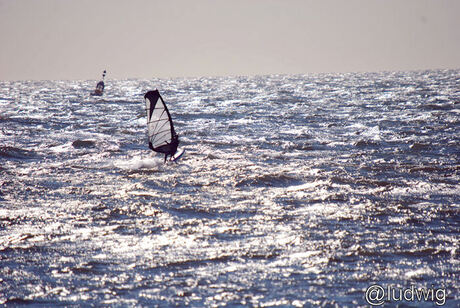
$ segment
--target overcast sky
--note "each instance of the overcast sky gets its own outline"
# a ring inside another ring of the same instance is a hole
[[[327,72],[341,72],[451,68],[460,68],[460,0],[454,0],[250,0],[68,0],[0,0],[0,80],[61,79],[99,79],[102,71],[107,68],[109,79],[196,76],[253,75],[276,73],[287,74]]]

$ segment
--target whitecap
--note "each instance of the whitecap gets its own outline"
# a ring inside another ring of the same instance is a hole
[[[111,165],[112,165],[117,168],[119,168],[125,170],[129,170],[152,169],[158,169],[164,164],[162,160],[158,158],[150,158],[134,157],[130,159],[121,159],[113,161]]]
[[[423,267],[418,269],[406,272],[405,275],[406,278],[413,279],[420,278],[427,275],[429,276],[433,276],[435,273],[431,268],[427,267]]]

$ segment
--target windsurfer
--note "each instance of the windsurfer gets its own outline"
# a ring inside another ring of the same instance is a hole
[[[179,137],[175,131],[171,116],[158,90],[157,90],[147,92],[144,96],[147,114],[147,121],[149,144],[149,148],[154,151],[165,155],[165,164],[169,155],[171,160],[178,159],[183,153],[175,157],[179,143]]]
[[[177,150],[179,143],[179,136],[176,134],[174,134],[173,139],[172,137],[171,142],[166,142],[166,144],[155,149],[154,148],[151,142],[149,142],[149,148],[152,150],[165,154],[165,163],[167,160],[168,155],[172,158],[177,151]]]
[[[177,134],[174,134],[173,138],[172,139],[170,144],[169,145],[170,149],[169,153],[167,154],[165,154],[165,163],[168,155],[169,154],[171,157],[172,158],[177,151],[177,150],[179,143],[179,138]]]

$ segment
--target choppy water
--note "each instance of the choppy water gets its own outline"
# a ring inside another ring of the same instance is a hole
[[[459,255],[460,211],[460,70],[411,72],[137,80],[107,80],[104,99],[89,97],[97,81],[40,81],[0,82],[0,303],[8,305],[32,304],[38,306],[72,305],[155,306],[181,305],[208,306],[226,304],[232,306],[366,306],[365,293],[373,283],[385,287],[446,289],[445,306],[458,306],[460,302]],[[167,164],[147,148],[143,93],[156,87],[160,90],[171,111],[186,154],[178,164]],[[393,298],[386,305],[436,306],[435,301],[398,301]]]

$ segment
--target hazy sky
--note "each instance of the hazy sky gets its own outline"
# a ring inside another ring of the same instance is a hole
[[[251,75],[278,73],[342,72],[359,71],[408,70],[439,68],[460,68],[460,0],[452,0],[225,0],[0,0],[0,80],[59,79],[99,79],[103,69],[107,69],[109,78],[144,78],[190,76]]]

